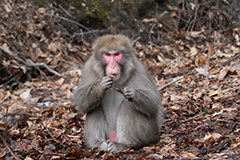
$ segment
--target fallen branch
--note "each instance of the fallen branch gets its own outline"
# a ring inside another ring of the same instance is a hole
[[[21,62],[27,66],[30,67],[34,67],[40,71],[48,81],[49,81],[49,80],[43,71],[38,68],[38,66],[44,67],[45,68],[50,72],[57,76],[62,77],[63,77],[62,75],[57,72],[53,70],[44,63],[36,63],[32,62],[29,58],[28,61],[28,63],[24,60],[16,56],[11,52],[5,49],[1,46],[0,45],[0,49],[5,53],[11,56],[15,59]]]
[[[165,85],[164,85],[158,89],[158,91],[162,90],[172,84],[183,78],[184,77],[179,77],[175,79]]]
[[[132,44],[134,44],[140,39],[142,38],[140,37],[138,37],[132,41]]]
[[[50,72],[60,77],[62,77],[62,75],[48,67],[45,63],[35,63],[35,66],[40,66],[45,68]]]
[[[20,58],[16,56],[11,52],[5,49],[1,46],[0,45],[0,49],[7,54],[11,56],[17,60],[23,63],[25,63],[25,61]]]
[[[61,6],[63,5],[59,5],[60,8],[70,17],[72,17],[72,15],[66,10]]]

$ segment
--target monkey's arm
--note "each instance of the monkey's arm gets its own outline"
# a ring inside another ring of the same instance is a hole
[[[117,91],[123,94],[123,96],[127,99],[132,103],[134,103],[134,106],[136,110],[144,114],[148,117],[150,117],[157,112],[157,109],[161,103],[160,97],[153,91],[151,92],[145,89],[135,89],[131,87],[124,87],[126,88],[122,89],[117,88]]]
[[[90,111],[94,108],[98,106],[101,102],[101,100],[104,94],[104,91],[108,89],[112,86],[113,82],[113,80],[111,77],[105,76],[107,77],[103,77],[102,79],[92,83],[87,82],[83,79],[82,85],[81,83],[75,92],[73,98],[78,107],[78,111],[82,114],[84,114]]]
[[[80,84],[78,88],[74,91],[74,94],[73,99],[78,108],[79,113],[84,114],[88,112],[96,107],[101,103],[101,99],[103,95],[105,89],[104,88],[101,84],[101,80],[99,80],[91,84],[87,84],[83,85]]]
[[[143,89],[135,89],[135,94],[132,100],[135,105],[134,104],[135,109],[141,112],[149,117],[156,113],[158,108],[161,103],[160,97],[157,95],[153,93]]]

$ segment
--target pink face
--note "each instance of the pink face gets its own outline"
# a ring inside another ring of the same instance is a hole
[[[103,55],[104,60],[107,62],[106,70],[107,76],[109,76],[113,78],[114,79],[118,79],[120,77],[120,73],[121,69],[119,63],[119,62],[122,58],[123,57],[123,53],[121,52],[115,51],[111,51],[109,52],[104,52]]]

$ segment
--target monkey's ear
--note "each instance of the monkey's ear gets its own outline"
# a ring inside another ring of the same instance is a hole
[[[95,50],[98,42],[98,38],[97,38],[93,41],[92,45],[92,49]]]

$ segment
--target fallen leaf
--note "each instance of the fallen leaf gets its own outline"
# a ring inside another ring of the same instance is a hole
[[[223,79],[227,74],[229,70],[229,67],[227,66],[225,67],[221,70],[219,74],[218,79]]]
[[[218,133],[212,133],[212,137],[215,141],[222,137],[222,135]]]
[[[21,94],[20,93],[20,98],[23,100],[29,100],[31,98],[31,94],[30,93],[32,89],[30,89],[32,88],[28,89],[24,92]]]
[[[208,86],[210,82],[207,77],[206,79],[202,81],[205,86]]]
[[[206,64],[207,60],[207,57],[205,56],[201,56],[195,59],[195,65],[197,66],[201,65]]]
[[[58,46],[53,42],[51,42],[48,47],[49,49],[50,50],[54,52],[56,52],[58,48]]]
[[[168,109],[173,110],[180,110],[180,106],[174,106],[176,105],[168,107]]]
[[[215,103],[212,105],[212,109],[222,109],[224,107],[219,103]]]
[[[1,151],[0,154],[0,158],[4,158],[5,157],[7,152],[6,151],[6,146],[4,149],[3,147],[0,151]]]
[[[185,151],[183,151],[180,155],[184,158],[195,158],[197,156],[192,153]]]
[[[215,91],[210,91],[208,94],[209,97],[217,95],[222,95],[222,90],[213,90]]]
[[[190,50],[190,56],[194,56],[198,54],[199,50],[199,49],[195,47],[191,47]]]
[[[4,7],[7,13],[10,13],[11,11],[11,10],[7,4],[5,4]]]
[[[164,157],[162,155],[156,154],[150,154],[145,158],[150,159],[162,159]]]
[[[42,13],[45,13],[46,12],[45,8],[39,8],[38,11]]]
[[[153,22],[157,22],[159,21],[155,18],[153,18],[147,19],[149,18],[145,18],[141,21],[145,23]]]
[[[208,68],[206,67],[202,68],[204,67],[199,67],[201,68],[195,68],[195,69],[198,73],[202,75],[207,76],[209,72],[208,73]]]

